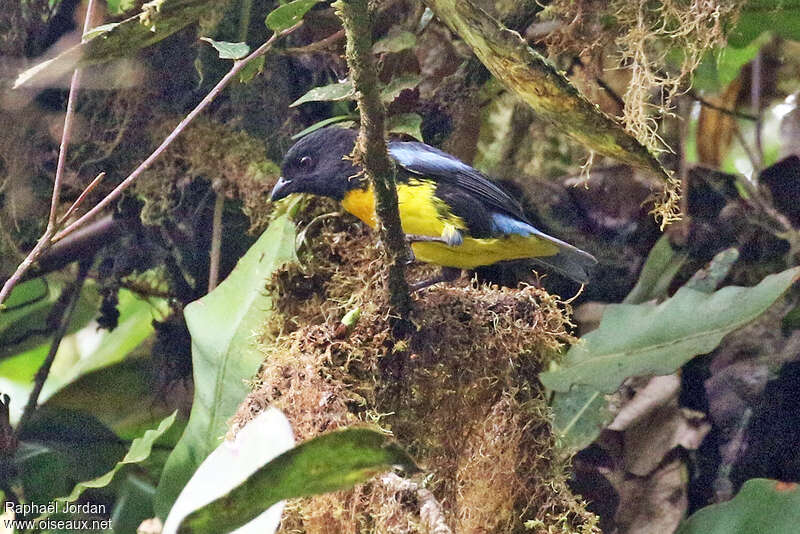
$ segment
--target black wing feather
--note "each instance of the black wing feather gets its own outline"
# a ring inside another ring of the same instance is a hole
[[[441,183],[447,183],[462,189],[473,195],[490,210],[507,214],[529,224],[523,213],[521,205],[513,199],[502,189],[483,174],[460,160],[442,151],[428,145],[416,142],[389,142],[389,151],[391,155],[401,167],[412,173],[432,178]]]

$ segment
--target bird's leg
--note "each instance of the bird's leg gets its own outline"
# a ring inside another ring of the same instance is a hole
[[[430,278],[410,285],[412,292],[416,292],[420,290],[442,282],[451,282],[457,280],[461,274],[461,269],[452,267],[442,267],[442,268],[439,274]]]

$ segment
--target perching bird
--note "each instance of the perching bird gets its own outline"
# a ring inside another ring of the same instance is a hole
[[[396,181],[400,219],[414,255],[418,260],[443,266],[443,277],[432,282],[452,279],[463,269],[471,269],[510,260],[530,259],[554,270],[580,283],[588,282],[590,269],[598,262],[592,255],[538,230],[525,218],[521,205],[483,174],[453,156],[423,143],[391,141],[388,145],[389,153],[397,165]],[[347,157],[353,150],[357,131],[327,126],[302,138],[289,149],[282,164],[282,176],[270,194],[273,202],[293,193],[308,193],[330,197],[340,202],[343,208],[374,228],[376,224],[373,189],[359,167],[353,165]]]

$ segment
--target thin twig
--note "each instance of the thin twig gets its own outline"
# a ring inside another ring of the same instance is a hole
[[[82,68],[76,67],[71,78],[63,129],[61,139],[51,199],[51,204],[46,229],[34,247],[23,260],[12,275],[4,284],[0,292],[0,311],[4,302],[32,265],[53,241],[53,237],[58,227],[56,219],[60,201],[60,195],[68,148],[71,135],[78,90],[82,74]],[[83,27],[82,42],[85,42],[85,36],[91,27],[91,22],[94,11],[95,0],[89,0]]]
[[[732,110],[713,103],[704,99],[691,89],[688,93],[688,95],[699,103],[704,107],[718,111],[722,113],[742,119],[753,121],[757,121],[759,120],[758,116],[736,110]]]
[[[755,136],[756,154],[758,165],[755,170],[760,171],[763,167],[762,125],[761,102],[762,64],[762,55],[759,50],[756,54],[751,66],[751,105],[757,118],[755,122]]]
[[[757,158],[755,154],[746,141],[740,130],[737,126],[733,126],[734,134],[736,138],[742,147],[746,154],[753,168],[753,175],[755,176],[759,169],[759,163]]]
[[[286,48],[282,53],[286,55],[298,55],[312,53],[326,48],[330,45],[342,39],[345,34],[344,30],[340,30],[318,41],[313,42],[307,45],[300,47]]]
[[[285,30],[272,35],[269,40],[245,58],[235,61],[233,66],[204,98],[175,128],[153,152],[126,178],[112,191],[94,207],[78,219],[62,230],[52,239],[58,241],[71,233],[104,210],[111,203],[115,200],[163,153],[186,128],[219,94],[249,62],[265,54],[272,46],[277,39],[293,31],[302,25],[302,21]]]
[[[211,292],[217,285],[219,274],[222,233],[222,219],[224,204],[224,194],[221,191],[217,192],[214,207],[212,229],[211,245],[209,259],[209,269],[208,292]]]
[[[69,288],[65,289],[66,297],[63,293],[59,300],[64,299],[64,306],[54,306],[53,310],[60,314],[58,326],[51,343],[49,351],[44,361],[37,371],[34,380],[34,386],[18,425],[17,429],[22,429],[30,418],[36,409],[40,395],[51,368],[61,342],[69,326],[85,280],[92,262],[92,257],[88,257],[79,263],[79,271],[75,281]]]
[[[88,195],[96,188],[106,175],[105,171],[103,171],[89,184],[60,219],[59,218],[58,225],[60,226],[78,209]]]

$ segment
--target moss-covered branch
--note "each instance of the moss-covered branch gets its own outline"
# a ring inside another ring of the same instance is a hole
[[[361,127],[355,151],[355,159],[364,169],[374,188],[376,200],[376,212],[380,225],[380,233],[389,265],[388,284],[391,305],[401,318],[406,318],[410,312],[411,304],[409,288],[405,278],[405,265],[408,260],[407,248],[400,221],[395,183],[395,167],[387,152],[384,122],[385,111],[380,98],[379,82],[372,57],[372,23],[367,0],[338,0],[333,5],[344,26],[347,42],[346,49],[347,61],[355,89],[361,118]]]
[[[667,205],[675,200],[670,195],[674,181],[656,158],[618,123],[585,98],[572,84],[543,57],[528,46],[519,34],[507,28],[469,0],[424,0],[434,13],[469,45],[480,60],[493,74],[532,107],[538,115],[551,121],[560,129],[595,152],[651,172],[668,183],[664,201]],[[657,210],[667,218],[674,207],[665,205]]]

